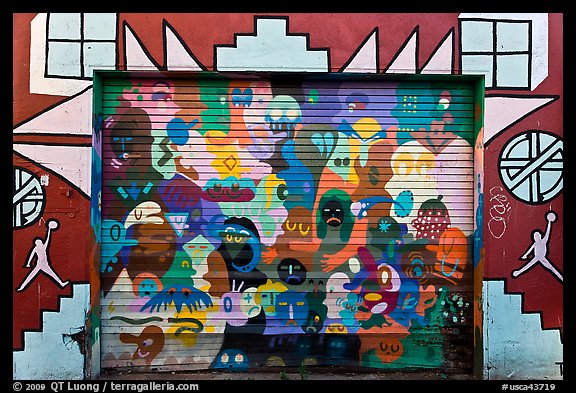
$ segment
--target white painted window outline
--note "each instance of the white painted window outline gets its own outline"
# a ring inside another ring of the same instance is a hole
[[[85,67],[91,65],[84,62],[84,43],[111,43],[116,47],[117,30],[114,35],[115,39],[86,39],[84,36],[85,22],[84,24],[85,13],[79,13],[80,25],[80,36],[78,39],[64,38],[50,38],[50,25],[51,13],[46,13],[46,42],[45,44],[46,58],[44,70],[44,78],[51,78],[73,79],[86,80],[92,80],[92,75],[85,75]],[[50,74],[48,70],[49,68],[50,56],[49,58],[50,43],[78,43],[80,47],[79,61],[80,75],[76,76],[70,75]],[[117,54],[115,49],[114,53],[114,57],[110,63],[116,65]],[[115,24],[117,14],[111,13],[109,15],[115,18]]]
[[[467,70],[463,69],[463,58],[467,56],[492,56],[492,78],[489,85],[486,86],[486,89],[498,89],[531,90],[532,68],[532,20],[495,19],[475,18],[459,18],[460,54],[460,67],[463,74],[469,71],[478,71],[476,70]],[[512,55],[527,55],[528,59],[526,72],[527,82],[525,86],[514,86],[498,85],[497,80],[498,73],[497,66],[497,60],[502,57]],[[463,36],[462,24],[466,22],[483,22],[492,24],[492,50],[486,51],[466,51],[462,50]],[[523,24],[527,25],[527,43],[528,49],[524,51],[498,51],[497,33],[498,25],[503,25],[505,24]]]

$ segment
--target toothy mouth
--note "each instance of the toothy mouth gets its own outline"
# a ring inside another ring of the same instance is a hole
[[[296,126],[296,122],[276,121],[271,121],[270,126],[271,130],[278,131],[289,131],[294,130]]]

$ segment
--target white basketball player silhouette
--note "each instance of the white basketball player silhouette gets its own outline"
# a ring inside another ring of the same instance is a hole
[[[38,274],[42,271],[59,284],[63,289],[70,281],[62,282],[62,281],[52,268],[48,253],[51,231],[58,229],[59,225],[58,220],[51,219],[46,222],[47,230],[46,238],[44,241],[38,237],[34,239],[34,245],[30,252],[24,267],[29,268],[31,267],[31,263],[35,256],[37,257],[36,265],[16,290],[18,292],[23,291]]]
[[[527,271],[529,269],[537,263],[541,263],[543,267],[547,269],[551,272],[562,282],[563,282],[562,274],[557,270],[547,258],[549,237],[551,230],[552,222],[556,222],[557,215],[551,211],[546,214],[547,226],[545,235],[542,238],[542,232],[538,230],[534,230],[532,236],[534,241],[525,254],[519,258],[525,261],[532,252],[533,254],[533,258],[519,269],[513,271],[511,275],[515,278]]]

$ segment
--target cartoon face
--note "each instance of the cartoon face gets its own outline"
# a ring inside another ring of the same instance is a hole
[[[337,143],[328,161],[327,166],[332,171],[340,176],[344,181],[348,181],[351,169],[351,155],[350,144],[346,135],[340,132],[338,134]]]
[[[270,102],[266,111],[265,119],[269,124],[270,129],[274,131],[287,132],[288,135],[292,135],[301,121],[302,116],[300,107],[297,101],[293,97],[286,95],[280,95],[273,98],[274,99]]]
[[[212,367],[215,369],[226,369],[230,371],[246,371],[249,366],[249,361],[245,353],[238,349],[227,349],[220,352],[217,356]]]
[[[303,207],[295,207],[289,210],[287,218],[282,225],[282,229],[284,230],[284,234],[282,238],[287,240],[289,248],[296,249],[293,246],[302,244],[307,246],[313,239],[312,226],[313,225],[311,212],[307,209]]]
[[[131,166],[137,163],[140,165],[151,166],[151,147],[153,140],[151,133],[151,122],[149,116],[143,109],[135,108],[130,108],[124,113],[111,118],[105,122],[105,135],[108,135],[109,142],[105,144],[110,146],[111,152],[104,148],[103,160],[105,165],[109,164],[116,168],[123,165]]]
[[[309,310],[307,319],[302,327],[305,333],[317,333],[321,331],[324,323],[324,319],[318,312],[313,310]]]
[[[159,278],[155,274],[149,273],[141,273],[134,279],[133,284],[133,291],[135,295],[141,298],[149,298],[154,295],[158,292],[163,289],[163,285]]]
[[[144,359],[149,366],[155,358],[163,350],[165,340],[163,330],[157,326],[146,326],[139,335],[137,335],[126,333],[121,333],[119,336],[120,341],[127,344],[136,344],[137,348],[133,355],[133,359]]]
[[[286,286],[281,283],[273,283],[269,278],[266,284],[259,286],[257,291],[255,294],[255,302],[261,306],[267,316],[272,316],[276,315],[276,310],[277,298],[278,294],[283,292],[287,290]]]
[[[362,285],[363,301],[363,305],[373,314],[386,314],[392,312],[396,307],[399,295],[401,281],[398,272],[388,264],[384,263],[379,265],[376,274],[376,281],[369,280],[365,280]]]
[[[235,269],[242,272],[249,272],[253,270],[259,262],[261,254],[261,246],[260,239],[249,229],[242,225],[230,222],[225,225],[224,230],[220,232],[222,243],[221,247],[218,249],[226,261]]]
[[[276,317],[280,322],[281,326],[290,327],[301,327],[307,320],[309,308],[305,297],[306,293],[297,292],[292,290],[288,290],[277,295]]]
[[[202,198],[208,200],[219,202],[247,202],[253,200],[255,193],[255,186],[252,179],[246,178],[239,179],[233,176],[230,176],[224,179],[210,179],[207,183],[202,192]]]
[[[331,200],[326,202],[326,203],[323,207],[321,214],[322,220],[327,224],[332,227],[337,227],[341,225],[344,217],[344,210],[340,201],[336,200]]]
[[[399,339],[394,338],[384,337],[375,349],[376,349],[376,356],[380,359],[382,363],[391,363],[398,359],[402,356],[403,352],[403,345]]]
[[[307,269],[301,262],[296,259],[292,258],[288,258],[281,260],[277,267],[278,275],[280,279],[287,284],[294,285],[299,285],[305,282],[307,274]]]
[[[243,315],[247,318],[251,318],[256,317],[260,313],[262,308],[260,304],[257,303],[256,297],[257,287],[248,287],[242,294],[240,298],[240,308]]]
[[[338,272],[331,275],[327,281],[326,286],[326,297],[323,303],[328,307],[327,317],[333,319],[340,319],[340,313],[345,307],[345,300],[347,299],[349,292],[344,286],[350,282],[348,275],[342,272]]]
[[[326,192],[319,201],[318,209],[317,224],[318,238],[323,239],[326,237],[328,232],[338,232],[341,241],[346,243],[349,239],[354,225],[354,218],[350,209],[351,203],[350,196],[346,193],[342,191],[333,189]]]
[[[332,360],[335,358],[337,359],[344,358],[348,349],[348,345],[344,337],[341,337],[341,335],[327,335],[326,351],[327,357]]]
[[[368,312],[372,314],[377,314],[390,313],[396,308],[401,284],[400,276],[396,269],[391,265],[380,260],[377,261],[369,250],[365,247],[358,247],[358,254],[366,270],[365,275],[358,275],[353,281],[354,285],[346,285],[347,288],[354,289],[360,279],[362,303],[362,308],[364,312]]]
[[[190,285],[178,284],[174,284],[169,287],[166,287],[154,296],[142,307],[140,311],[146,311],[149,307],[149,312],[152,313],[155,308],[157,313],[163,305],[165,311],[168,306],[174,306],[177,312],[181,311],[183,305],[186,305],[189,311],[192,312],[192,307],[195,310],[204,307],[212,307],[212,300],[209,295]]]
[[[183,249],[191,260],[191,266],[198,266],[203,263],[211,252],[215,249],[213,245],[202,235],[198,235],[194,239],[183,245]]]

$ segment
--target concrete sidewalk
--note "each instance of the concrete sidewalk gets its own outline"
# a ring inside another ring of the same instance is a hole
[[[461,374],[447,374],[436,371],[419,371],[407,372],[363,370],[354,371],[333,369],[322,369],[308,368],[305,372],[301,372],[297,369],[286,369],[272,370],[268,369],[262,371],[254,370],[243,372],[233,372],[222,370],[204,370],[181,372],[145,372],[113,371],[105,370],[97,380],[126,381],[156,381],[185,380],[189,381],[214,380],[271,380],[275,381],[292,380],[368,380],[374,381],[383,380],[470,380],[474,380],[473,375]]]

